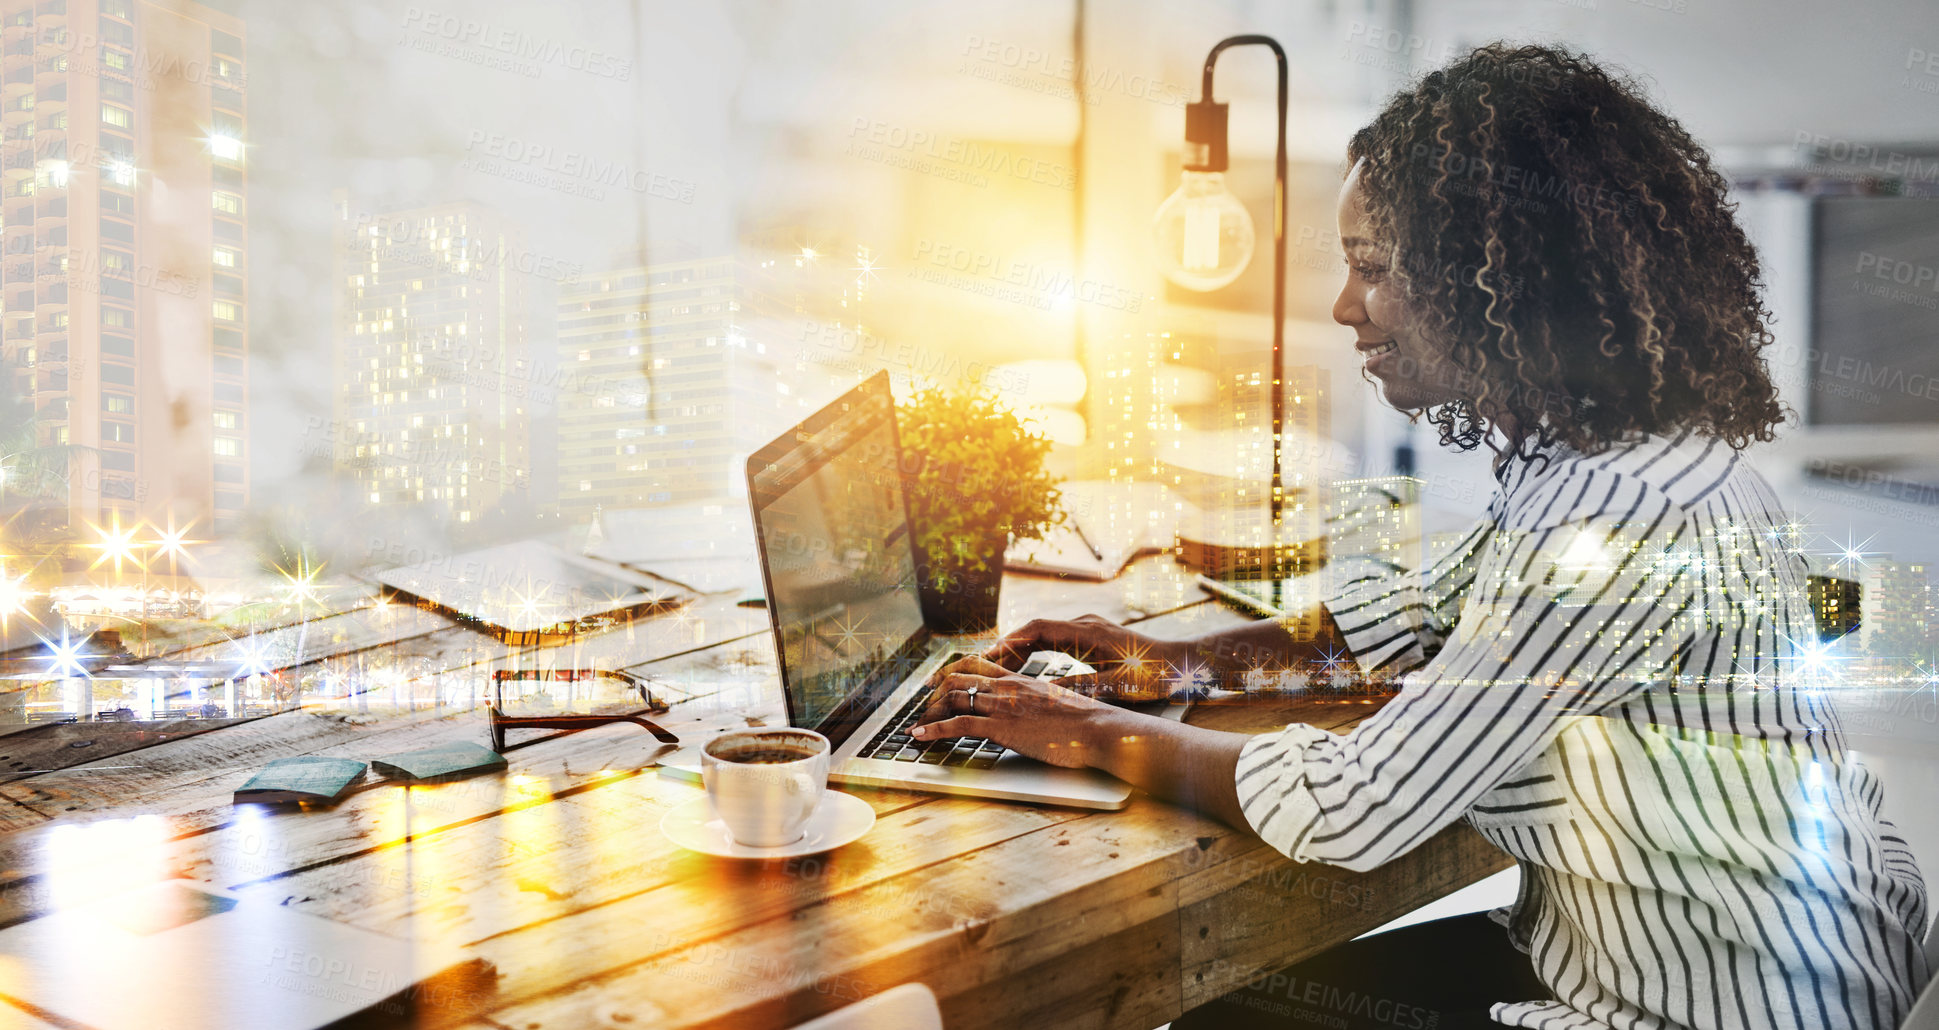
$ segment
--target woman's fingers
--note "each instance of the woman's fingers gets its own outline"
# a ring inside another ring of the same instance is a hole
[[[1010,670],[983,657],[971,656],[957,661],[940,669],[935,677],[936,682],[941,683],[953,675],[963,675],[979,677],[1000,677],[1009,674]]]
[[[1010,670],[1019,668],[1031,652],[1040,649],[1042,631],[1049,624],[1044,620],[1034,620],[1005,637],[983,653],[982,658]]]
[[[992,676],[1000,677],[1009,674],[1000,667],[983,661],[977,668],[987,669],[989,675],[952,671],[965,663],[959,662],[940,672],[935,691],[918,721],[928,721],[944,718],[952,714],[969,710],[966,695],[968,690],[975,688],[982,694],[995,686]],[[990,709],[984,708],[984,714],[988,714]],[[965,661],[980,661],[974,658]]]
[[[959,715],[933,722],[918,725],[911,730],[911,735],[917,739],[928,740],[955,737],[968,737],[991,738],[997,724],[995,720],[981,716]]]
[[[1032,652],[1039,650],[1054,650],[1067,652],[1081,659],[1098,648],[1109,633],[1123,633],[1121,628],[1099,616],[1088,615],[1074,621],[1034,620],[1008,635],[984,653],[983,658],[1011,670],[1019,668]]]

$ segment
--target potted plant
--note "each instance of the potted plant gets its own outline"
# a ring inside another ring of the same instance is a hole
[[[1024,423],[986,387],[957,391],[928,386],[897,405],[905,488],[918,565],[917,572],[924,618],[932,629],[947,633],[979,633],[995,627],[1004,554],[1012,539],[1037,539],[1062,519],[1060,492],[1045,466],[1051,443]]]

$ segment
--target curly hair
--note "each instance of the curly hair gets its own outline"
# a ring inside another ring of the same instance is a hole
[[[1676,120],[1650,104],[1637,84],[1610,74],[1585,55],[1561,49],[1496,43],[1479,48],[1396,95],[1349,143],[1349,162],[1365,161],[1360,179],[1375,237],[1390,248],[1411,315],[1446,354],[1440,368],[1427,370],[1456,398],[1423,409],[1444,443],[1471,451],[1499,427],[1516,455],[1528,444],[1558,440],[1592,454],[1632,434],[1694,430],[1740,448],[1771,438],[1786,416],[1762,353],[1772,342],[1758,256],[1734,218],[1726,183],[1707,153]]]

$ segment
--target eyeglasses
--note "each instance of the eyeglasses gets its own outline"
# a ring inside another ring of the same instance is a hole
[[[488,708],[488,725],[492,751],[503,753],[506,749],[506,731],[514,729],[554,729],[573,731],[620,722],[628,722],[645,728],[663,743],[679,745],[680,738],[643,715],[666,713],[670,707],[653,694],[646,678],[618,670],[556,670],[498,670],[493,673],[494,701]],[[508,681],[542,680],[567,682],[597,679],[604,677],[626,682],[639,692],[645,708],[637,712],[515,716],[505,715],[502,710],[502,685]]]

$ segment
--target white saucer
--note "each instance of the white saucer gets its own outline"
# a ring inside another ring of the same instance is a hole
[[[808,819],[803,836],[793,843],[769,847],[742,845],[731,840],[722,821],[712,817],[704,795],[670,809],[661,820],[661,830],[673,842],[691,850],[723,857],[750,858],[787,858],[816,854],[850,843],[864,834],[875,823],[875,813],[869,805],[853,795],[826,790],[816,810]]]

